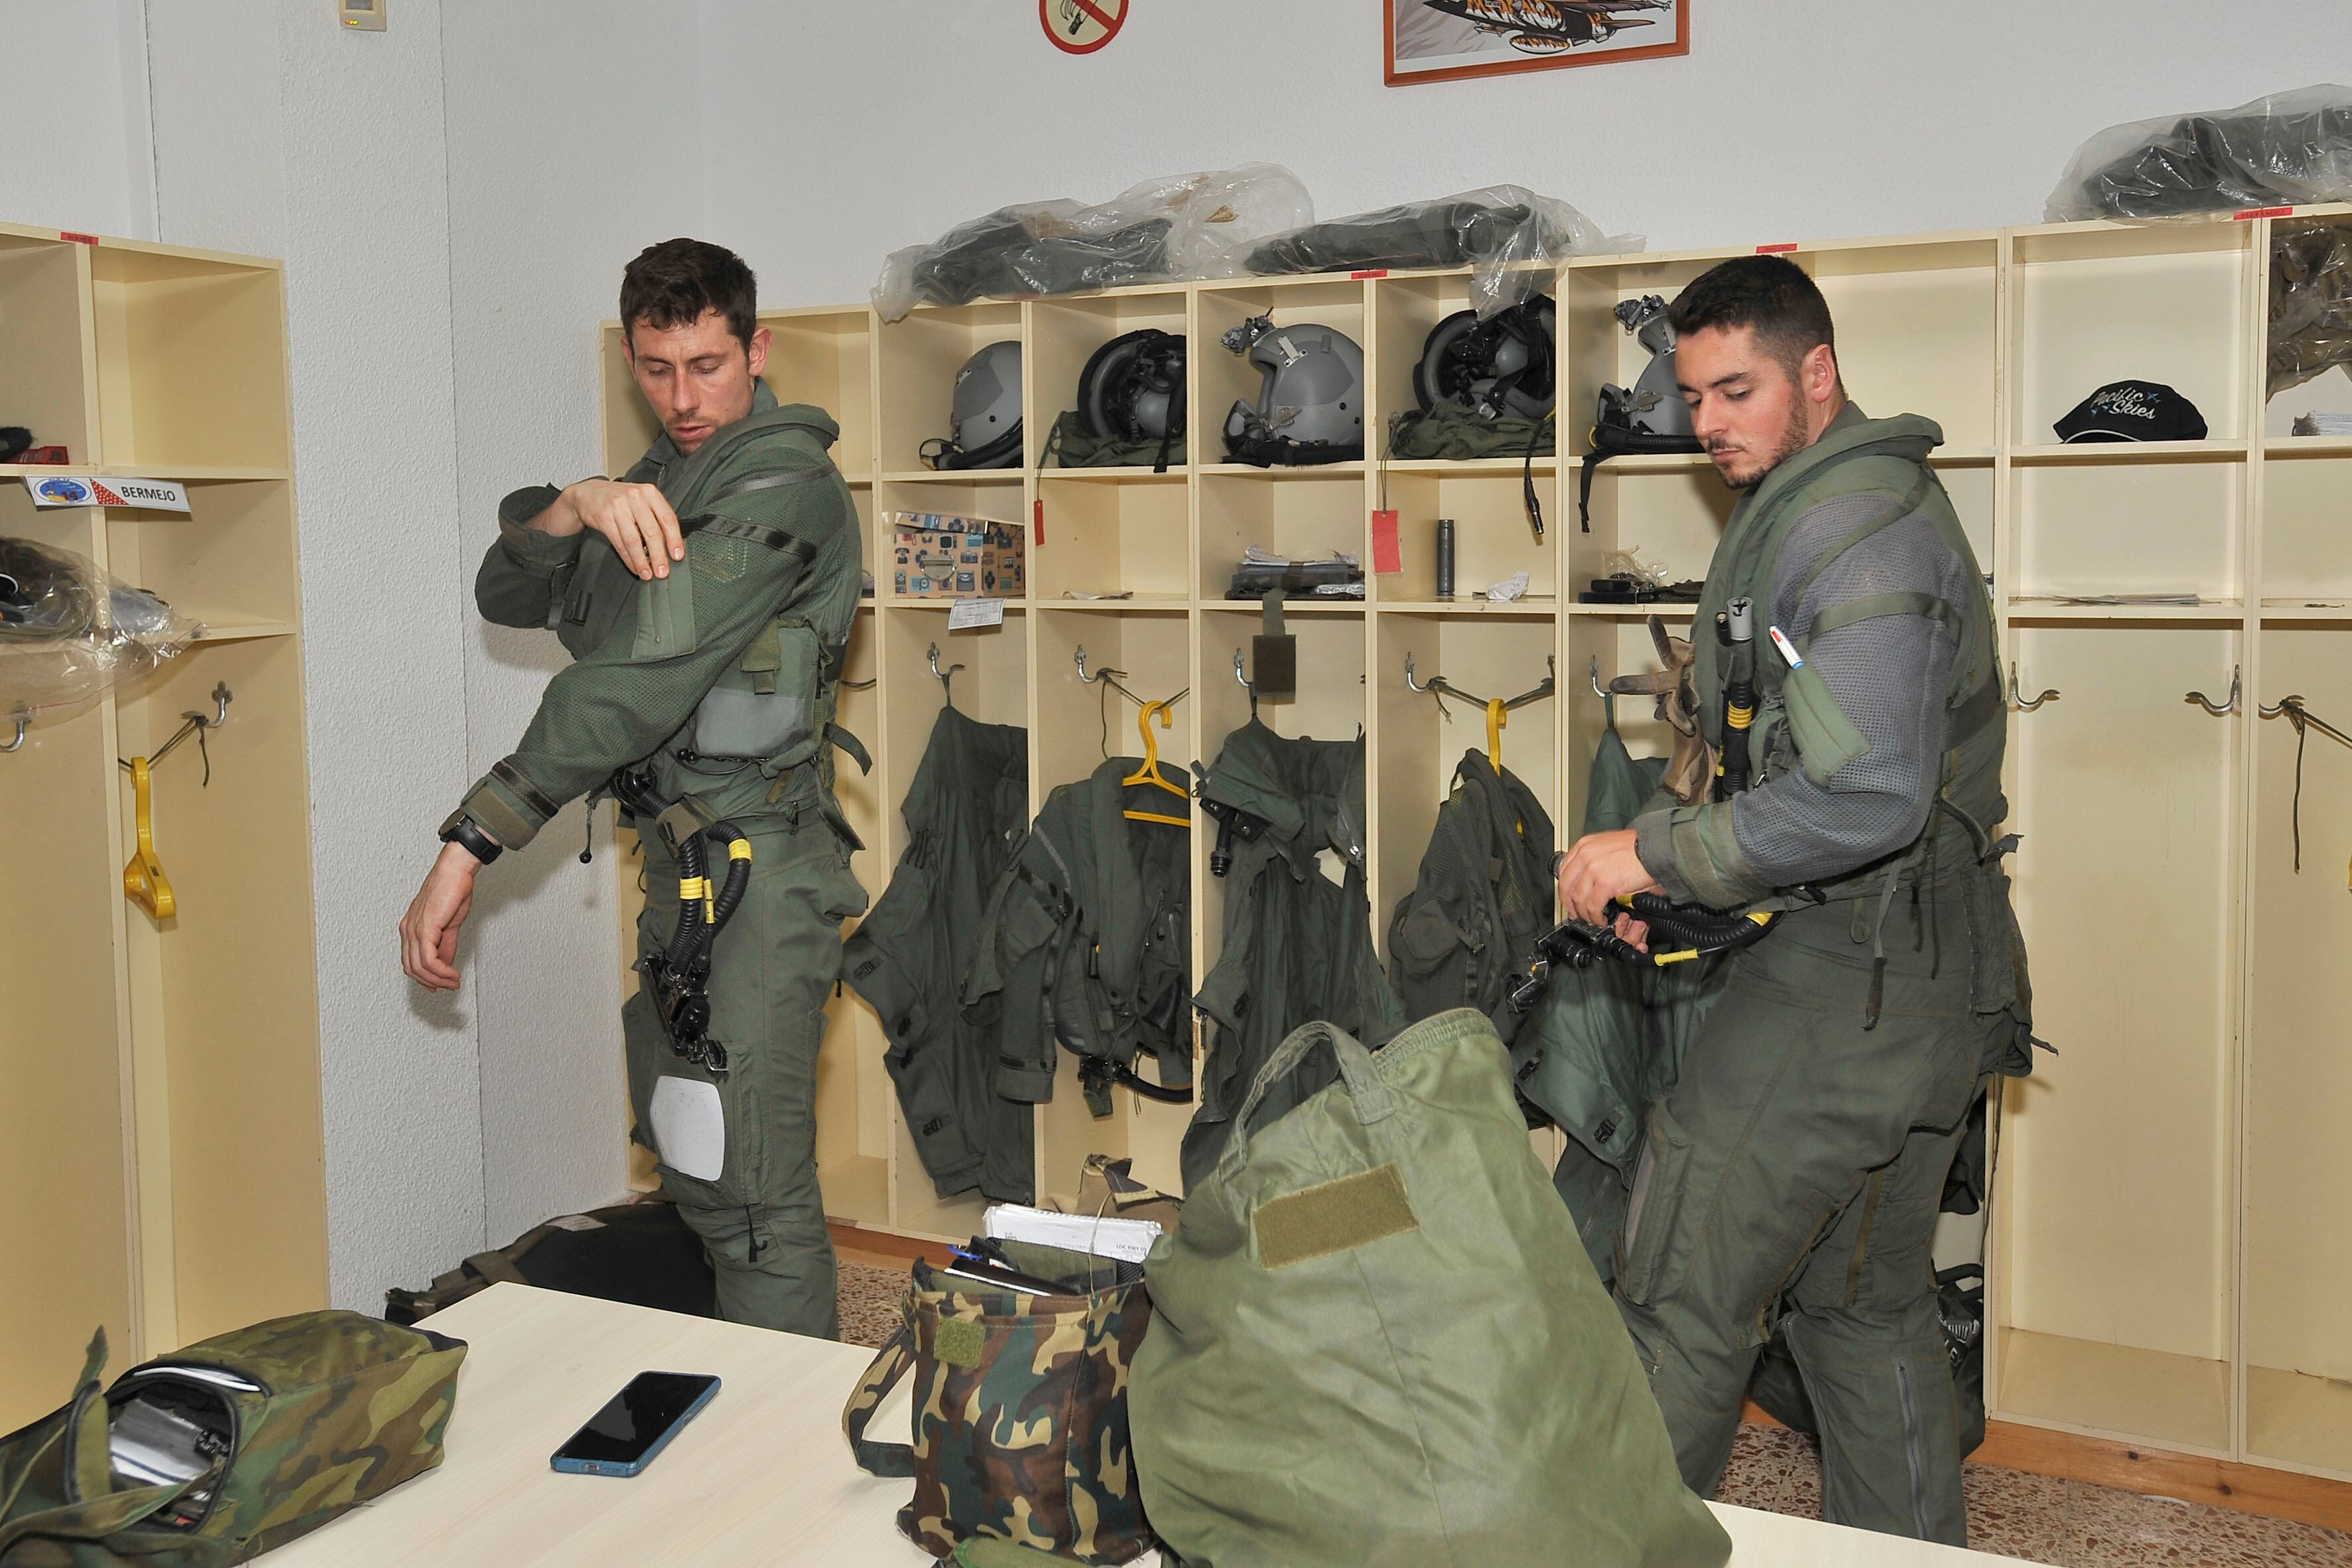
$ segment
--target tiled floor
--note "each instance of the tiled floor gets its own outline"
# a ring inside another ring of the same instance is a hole
[[[1964,1479],[1971,1547],[1983,1552],[2068,1568],[2149,1568],[2195,1565],[2199,1568],[2352,1568],[2352,1534],[1992,1467],[1969,1465]],[[1717,1497],[1723,1501],[1812,1518],[1820,1514],[1820,1460],[1813,1439],[1776,1427],[1743,1426]]]
[[[2071,1568],[2352,1568],[2352,1534],[2021,1472],[1970,1464],[1964,1474],[1971,1546],[1985,1552]],[[1717,1497],[1719,1500],[1805,1517],[1820,1517],[1820,1460],[1814,1440],[1780,1428],[1743,1425]],[[844,1257],[839,1267],[842,1339],[877,1347],[896,1330],[907,1279],[906,1265],[862,1255]]]

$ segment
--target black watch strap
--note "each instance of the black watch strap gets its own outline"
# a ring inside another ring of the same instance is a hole
[[[439,836],[443,842],[457,842],[484,866],[496,860],[504,848],[480,828],[470,816],[460,814],[446,826]]]

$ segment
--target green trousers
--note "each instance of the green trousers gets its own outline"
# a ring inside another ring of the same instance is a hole
[[[1650,1113],[1616,1282],[1621,1310],[1648,1370],[1686,1483],[1708,1496],[1721,1479],[1757,1357],[1780,1320],[1821,1424],[1824,1517],[1835,1522],[1954,1544],[1965,1543],[1958,1407],[1935,1304],[1932,1241],[1943,1184],[1994,1035],[2008,1020],[1971,1014],[1969,928],[1958,897],[1912,905],[1906,892],[1887,920],[1883,1010],[1875,1028],[1864,1028],[1877,900],[1796,911],[1734,963],[1727,990],[1695,1038],[1675,1087]]]
[[[727,1320],[826,1338],[837,1338],[836,1274],[815,1167],[815,1081],[826,998],[840,972],[842,921],[866,906],[839,836],[812,809],[796,830],[778,819],[745,825],[754,847],[753,868],[746,897],[716,941],[708,988],[712,1012],[709,1034],[726,1047],[730,1070],[716,1076],[675,1053],[650,998],[641,991],[624,1005],[624,1030],[636,1139],[656,1153],[664,1186],[703,1244],[716,1274],[719,1313]],[[649,828],[644,843],[646,904],[639,924],[640,952],[668,946],[678,910],[677,866]],[[726,874],[724,850],[710,849],[715,882]]]

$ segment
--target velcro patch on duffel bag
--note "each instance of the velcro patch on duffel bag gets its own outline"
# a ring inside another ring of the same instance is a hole
[[[1399,1167],[1391,1162],[1359,1173],[1310,1186],[1273,1199],[1256,1209],[1253,1221],[1261,1266],[1272,1270],[1419,1229]]]

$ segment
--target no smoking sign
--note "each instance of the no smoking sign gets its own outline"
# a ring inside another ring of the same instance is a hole
[[[1041,26],[1055,47],[1071,54],[1088,54],[1100,49],[1120,32],[1126,20],[1129,0],[1039,0]]]

